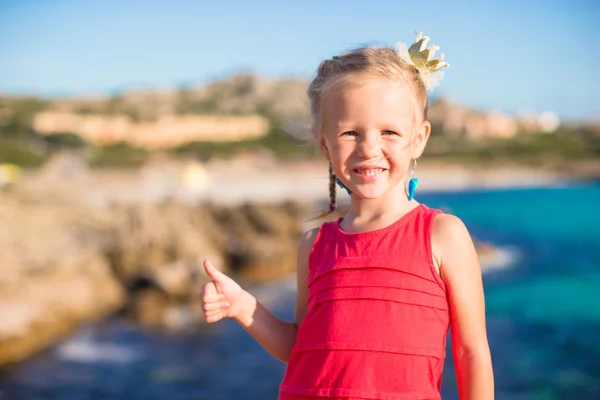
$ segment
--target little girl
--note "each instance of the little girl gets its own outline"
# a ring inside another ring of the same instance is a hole
[[[436,47],[425,48],[428,38],[419,34],[410,48],[400,42],[395,49],[375,47],[358,49],[322,62],[308,90],[313,118],[312,134],[324,156],[330,163],[330,213],[335,209],[335,181],[350,193],[351,204],[346,216],[305,233],[299,243],[297,270],[297,297],[294,322],[286,322],[274,316],[250,294],[206,260],[204,266],[212,281],[204,285],[202,297],[207,322],[215,322],[226,317],[234,318],[271,354],[288,365],[280,388],[279,400],[356,399],[439,399],[447,332],[452,327],[452,345],[460,398],[474,400],[493,399],[493,374],[485,324],[485,310],[480,266],[470,235],[460,219],[416,202],[413,198],[417,182],[415,175],[416,161],[423,152],[432,127],[426,119],[428,89],[438,84],[441,74],[440,68],[448,66],[441,58],[433,58]]]

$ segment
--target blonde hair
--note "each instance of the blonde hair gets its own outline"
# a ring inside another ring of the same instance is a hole
[[[321,62],[317,71],[317,75],[310,84],[307,92],[310,102],[310,106],[313,122],[313,132],[321,131],[323,126],[322,112],[324,100],[330,90],[335,87],[349,87],[358,85],[375,78],[387,79],[391,82],[404,82],[409,91],[416,116],[415,122],[426,120],[428,100],[426,88],[417,68],[402,61],[392,48],[384,47],[367,47],[353,50],[343,54]],[[336,201],[335,184],[336,178],[330,166],[329,175],[330,201],[328,214],[336,210]]]

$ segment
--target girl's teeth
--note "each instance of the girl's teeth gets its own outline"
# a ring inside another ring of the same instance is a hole
[[[360,173],[368,176],[372,176],[380,173],[384,170],[381,169],[371,169],[367,170],[359,170]]]

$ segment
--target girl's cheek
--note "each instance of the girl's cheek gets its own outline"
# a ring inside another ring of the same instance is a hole
[[[392,142],[389,143],[387,147],[388,151],[399,154],[402,153],[408,153],[411,149],[411,143],[406,139],[399,139],[399,140]]]
[[[334,151],[346,153],[347,152],[352,152],[355,147],[355,142],[353,141],[338,141],[334,146]]]

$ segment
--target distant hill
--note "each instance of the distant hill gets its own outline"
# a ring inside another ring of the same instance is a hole
[[[63,147],[78,148],[96,146],[90,154],[92,164],[136,163],[143,162],[147,150],[168,149],[178,154],[190,154],[203,160],[218,154],[234,154],[240,150],[255,148],[267,149],[282,157],[311,156],[315,154],[289,136],[294,121],[302,121],[296,130],[305,130],[310,114],[306,91],[308,82],[300,79],[266,79],[248,74],[235,76],[203,85],[193,85],[165,90],[129,90],[110,96],[46,99],[31,97],[0,97],[0,162],[11,162],[21,165],[40,165],[52,151]],[[464,161],[470,159],[479,162],[509,159],[527,163],[561,166],[569,160],[597,158],[600,153],[600,128],[599,123],[565,124],[551,111],[538,114],[512,115],[496,110],[477,110],[460,104],[448,98],[438,98],[430,101],[428,118],[434,127],[425,156]]]
[[[110,97],[55,99],[49,105],[52,110],[85,114],[120,115],[128,116],[134,121],[152,121],[176,115],[200,114],[205,115],[246,115],[257,114],[271,118],[302,114],[306,114],[308,109],[306,94],[307,82],[296,79],[285,79],[269,80],[251,75],[236,75],[227,79],[213,82],[205,85],[189,86],[171,90],[132,90]]]

